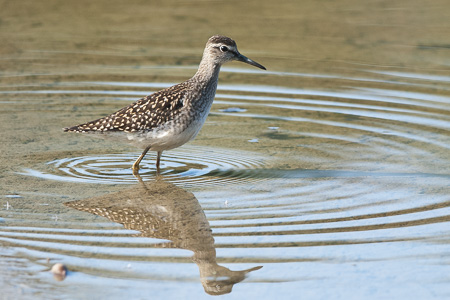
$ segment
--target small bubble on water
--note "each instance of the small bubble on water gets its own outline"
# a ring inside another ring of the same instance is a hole
[[[67,272],[67,268],[64,264],[60,263],[56,263],[56,264],[52,266],[51,271],[53,274],[55,280],[60,281],[64,280],[66,276]]]
[[[244,112],[248,110],[242,108],[236,107],[229,107],[231,108],[221,109],[220,110],[220,111],[229,113],[240,112]]]

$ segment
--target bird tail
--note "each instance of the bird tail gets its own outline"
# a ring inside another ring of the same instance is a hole
[[[63,128],[63,131],[66,132],[76,132],[81,133],[97,131],[103,131],[104,129],[104,127],[100,126],[100,124],[103,119],[99,119],[93,121],[78,125],[70,127]]]
[[[64,133],[65,132],[76,132],[80,133],[93,132],[115,131],[117,129],[109,124],[112,120],[112,116],[108,116],[108,117],[98,119],[93,121],[78,125],[70,127],[63,128]]]
[[[63,128],[63,131],[66,132],[81,132],[79,128],[79,125],[76,126]]]

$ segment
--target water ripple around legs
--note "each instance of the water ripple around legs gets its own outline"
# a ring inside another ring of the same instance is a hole
[[[244,172],[244,170],[251,170],[263,167],[264,161],[263,157],[241,151],[224,150],[205,147],[185,146],[178,149],[164,152],[161,164],[161,173],[166,181],[188,185],[214,185],[226,183],[238,183],[244,180],[259,180],[250,172]],[[97,156],[85,156],[59,159],[46,163],[53,168],[54,172],[45,172],[33,169],[25,169],[21,174],[54,180],[74,182],[114,184],[129,184],[136,183],[136,178],[132,175],[131,166],[139,154],[135,153],[127,153]],[[155,153],[149,153],[141,163],[140,175],[144,180],[154,178],[156,173],[155,164],[156,157]]]

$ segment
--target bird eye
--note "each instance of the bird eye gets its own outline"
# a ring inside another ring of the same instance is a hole
[[[224,46],[221,46],[220,49],[222,52],[227,52],[229,50],[228,47]]]

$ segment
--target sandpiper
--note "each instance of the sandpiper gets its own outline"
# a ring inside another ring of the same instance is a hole
[[[139,100],[127,106],[108,116],[76,126],[64,128],[64,132],[93,133],[102,134],[118,138],[145,149],[132,166],[133,174],[139,174],[139,164],[149,150],[157,152],[156,168],[159,175],[160,171],[160,159],[163,151],[176,148],[195,138],[205,121],[215,96],[220,68],[224,63],[235,60],[243,62],[265,70],[265,67],[239,53],[235,41],[225,36],[214,35],[210,38],[206,44],[198,70],[194,76],[186,81],[154,93]]]

